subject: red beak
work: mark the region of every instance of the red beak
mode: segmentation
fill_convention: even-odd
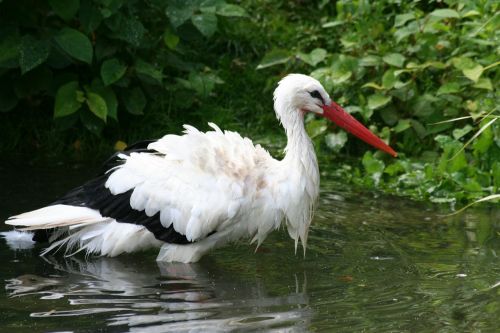
[[[398,155],[391,147],[386,144],[379,138],[334,102],[332,101],[330,105],[326,105],[322,107],[324,111],[323,116],[329,119],[340,127],[344,129],[369,144],[395,157]]]

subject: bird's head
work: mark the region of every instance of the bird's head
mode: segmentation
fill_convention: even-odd
[[[311,112],[323,116],[342,128],[369,144],[395,157],[398,154],[390,147],[337,104],[331,100],[329,95],[323,87],[320,82],[313,78],[302,74],[289,74],[280,81],[274,93],[274,107],[278,118],[286,128],[296,122],[297,119],[302,119],[304,113]]]

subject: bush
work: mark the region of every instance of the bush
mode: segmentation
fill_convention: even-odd
[[[273,66],[284,66],[289,70],[305,70],[322,82],[328,91],[333,92],[333,97],[350,112],[362,118],[378,134],[393,145],[403,158],[393,162],[378,154],[365,153],[360,178],[351,168],[347,173],[357,182],[365,185],[376,184],[398,192],[431,199],[438,202],[477,198],[487,194],[498,192],[500,175],[500,144],[499,97],[498,93],[500,20],[498,2],[457,0],[431,3],[390,1],[369,2],[361,1],[326,1],[319,5],[319,12],[332,14],[321,16],[319,25],[308,21],[298,28],[302,31],[308,30],[310,42],[298,48],[286,43],[266,53],[257,68],[264,70]],[[311,118],[308,127],[316,140],[333,150],[352,151],[354,146],[343,133],[328,127],[326,121]],[[464,142],[471,138],[471,144],[462,149]],[[416,158],[415,163],[404,156]]]
[[[242,0],[239,6],[216,0],[123,1],[118,0],[2,1],[0,5],[0,110],[3,121],[0,125],[1,151],[14,150],[26,142],[34,146],[88,148],[89,155],[96,151],[95,145],[105,142],[108,148],[116,141],[155,137],[180,128],[183,121],[200,125],[209,120],[247,135],[266,134],[274,143],[280,130],[272,112],[272,91],[280,77],[291,72],[309,73],[320,80],[338,103],[396,148],[400,155],[397,161],[381,154],[368,152],[358,159],[347,159],[351,155],[360,156],[368,148],[323,120],[307,116],[307,130],[327,157],[331,151],[339,152],[343,158],[333,170],[340,176],[363,186],[376,186],[396,193],[443,202],[472,200],[498,192],[500,185],[499,56],[500,22],[498,1],[450,0],[435,2],[389,0],[372,2],[366,0],[310,1],[284,0]],[[81,146],[82,137],[93,144]],[[60,148],[56,156],[67,150]]]
[[[23,108],[38,109],[42,112],[52,109],[52,113],[60,128],[73,128],[78,121],[89,131],[97,134],[101,133],[104,127],[130,115],[138,116],[143,115],[148,106],[164,107],[166,95],[176,94],[182,102],[173,107],[189,109],[195,95],[202,97],[207,96],[221,80],[212,70],[199,61],[209,38],[216,34],[219,22],[247,16],[243,8],[233,4],[228,4],[223,0],[126,1],[122,0],[67,0],[25,1],[4,1],[0,3],[0,112],[23,112]]]

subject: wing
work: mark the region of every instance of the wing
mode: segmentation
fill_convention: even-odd
[[[254,146],[251,141],[232,132],[223,132],[211,123],[215,130],[206,133],[200,132],[193,127],[185,126],[186,130],[184,136],[168,135],[157,141],[149,144],[146,151],[130,151],[117,156],[121,163],[102,176],[84,185],[60,203],[81,205],[98,209],[103,216],[113,218],[120,222],[133,223],[143,225],[159,239],[169,243],[184,244],[202,239],[228,224],[232,223],[244,207],[248,207],[254,193],[253,189],[264,175],[266,162],[272,157],[259,146]]]
[[[102,216],[110,217],[120,222],[143,225],[160,240],[171,243],[181,244],[185,244],[189,243],[185,236],[178,233],[172,227],[168,228],[162,227],[159,218],[159,213],[152,216],[146,215],[144,211],[139,211],[135,210],[130,207],[130,198],[132,190],[114,196],[105,185],[111,174],[106,171],[119,166],[125,161],[123,156],[129,156],[132,154],[152,154],[160,156],[158,152],[147,148],[149,144],[157,141],[155,140],[146,140],[130,145],[122,152],[113,154],[103,165],[104,172],[97,177],[81,186],[74,189],[51,205],[66,205],[86,207],[98,210]],[[46,230],[35,230],[34,241],[47,241],[54,230],[50,229]]]
[[[125,215],[124,212],[128,206],[125,196],[117,196],[113,197],[104,185],[109,176],[105,174],[110,168],[115,167],[123,163],[123,159],[117,156],[120,154],[127,155],[134,153],[156,153],[155,151],[147,149],[148,145],[157,140],[145,140],[130,145],[122,152],[114,154],[103,163],[102,168],[102,173],[96,178],[79,187],[74,189],[58,200],[45,208],[64,207],[59,205],[66,205],[92,208],[101,211],[109,211],[109,218],[114,216],[119,217],[125,222],[134,223],[139,220],[145,223],[151,223],[152,218],[146,221],[146,216],[134,216],[132,211]],[[45,227],[34,231],[33,240],[37,242],[48,242],[51,236],[56,232],[56,228],[49,228]],[[85,216],[85,214],[75,214],[84,211],[73,210],[69,210],[63,214],[59,211],[55,214],[46,216],[50,223],[54,224],[53,216],[62,216],[63,219],[73,219],[72,213],[78,216]],[[168,231],[163,235],[159,235],[159,237],[168,238],[173,238],[173,241],[181,243],[186,242],[185,237],[175,237],[175,232],[171,229],[172,236],[168,236]],[[37,221],[40,222],[40,215],[35,215]],[[70,216],[66,213],[70,212]]]

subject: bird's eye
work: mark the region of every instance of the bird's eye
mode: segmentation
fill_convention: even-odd
[[[313,90],[315,91],[309,92],[309,93],[311,97],[318,99],[324,104],[324,102],[323,98],[318,90]]]

